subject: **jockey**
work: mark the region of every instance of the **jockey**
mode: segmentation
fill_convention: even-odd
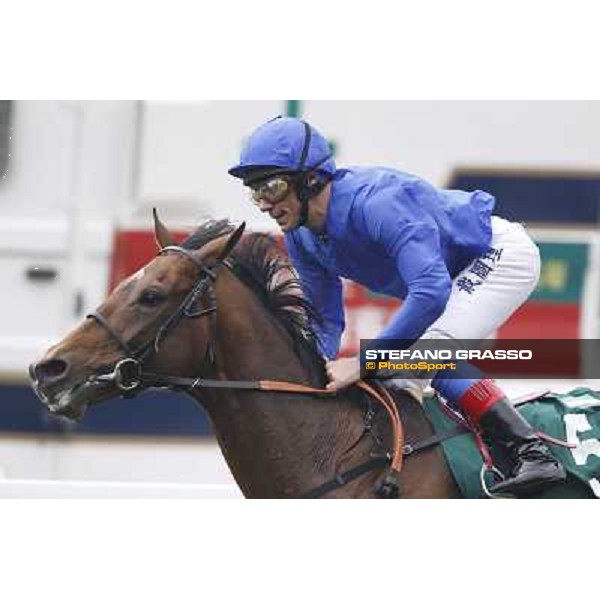
[[[256,207],[277,221],[306,295],[323,318],[313,326],[321,351],[327,357],[328,389],[338,390],[361,379],[359,357],[335,359],[345,325],[341,277],[353,280],[373,291],[401,298],[405,301],[376,338],[383,340],[412,340],[438,338],[453,340],[482,340],[488,337],[526,300],[537,284],[540,268],[539,251],[522,226],[491,215],[496,200],[487,193],[437,189],[420,178],[390,168],[372,167],[337,168],[326,139],[313,127],[299,119],[278,117],[255,129],[245,145],[238,163],[228,173],[244,182]],[[415,380],[422,390],[429,384],[504,448],[512,466],[508,478],[490,488],[492,492],[514,494],[531,493],[564,480],[566,472],[493,380],[484,377],[474,366],[459,363],[461,378],[443,379],[440,373],[431,380]]]

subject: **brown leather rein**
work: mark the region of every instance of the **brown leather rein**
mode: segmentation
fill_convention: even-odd
[[[271,380],[222,380],[202,378],[189,378],[148,372],[143,370],[140,362],[132,358],[125,358],[117,363],[112,373],[90,377],[90,383],[113,383],[125,397],[132,397],[144,389],[151,388],[167,388],[173,391],[189,393],[197,389],[232,389],[278,393],[296,394],[332,398],[338,394],[334,391],[285,381]],[[335,476],[336,485],[330,486],[329,483],[304,493],[301,497],[321,497],[314,492],[322,490],[323,494],[345,484],[376,467],[382,467],[389,463],[388,469],[377,489],[377,495],[382,498],[394,498],[399,496],[399,476],[402,468],[404,455],[412,452],[408,451],[404,443],[403,425],[396,405],[389,391],[377,382],[371,383],[361,380],[355,385],[365,391],[369,398],[384,409],[390,420],[392,431],[392,448],[388,457],[379,457],[344,474]]]
[[[87,315],[105,330],[127,356],[116,364],[109,373],[94,375],[88,379],[87,384],[112,383],[126,396],[130,397],[149,387],[162,388],[190,392],[199,388],[254,390],[272,393],[287,393],[327,397],[334,397],[338,392],[290,382],[270,380],[245,381],[219,380],[200,378],[186,378],[144,371],[142,365],[145,359],[159,348],[159,344],[179,321],[184,317],[192,318],[210,315],[213,334],[216,329],[216,297],[211,287],[216,278],[215,270],[223,265],[230,267],[229,263],[222,258],[211,268],[204,266],[186,249],[176,246],[163,248],[160,254],[170,250],[182,254],[193,261],[198,268],[200,276],[195,285],[183,302],[161,327],[155,337],[134,351],[130,342],[125,342],[104,316],[97,312]],[[402,468],[404,449],[404,438],[403,427],[397,407],[389,391],[380,384],[371,384],[361,379],[356,385],[365,391],[372,400],[383,408],[389,417],[392,429],[392,448],[389,467],[377,491],[378,497],[391,498],[399,496],[399,475]],[[204,294],[208,294],[212,302],[211,307],[199,311],[194,309],[194,305]],[[380,458],[363,466],[379,466],[388,463]],[[352,470],[352,479],[362,474],[361,467]],[[340,478],[336,487],[344,486],[351,478]],[[212,340],[208,342],[209,354],[214,358],[212,350]],[[326,484],[315,490],[330,491]],[[312,490],[301,497],[315,497]]]

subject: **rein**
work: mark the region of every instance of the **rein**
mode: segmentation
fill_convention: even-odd
[[[337,392],[284,381],[272,380],[224,380],[180,377],[143,371],[140,364],[135,359],[125,358],[118,363],[111,374],[95,376],[95,381],[112,382],[129,397],[146,388],[166,388],[178,392],[191,392],[195,389],[231,389],[307,395],[322,397],[334,397]],[[317,498],[326,493],[344,485],[377,467],[382,467],[389,463],[389,468],[377,490],[377,495],[382,498],[393,498],[399,495],[399,477],[404,457],[429,447],[449,437],[447,433],[442,436],[433,436],[424,443],[412,445],[404,444],[403,426],[396,406],[388,390],[379,385],[375,386],[361,380],[356,385],[365,391],[369,397],[384,408],[388,415],[392,426],[393,452],[388,456],[377,457],[344,473],[337,475],[335,479],[301,495],[300,498]],[[452,431],[452,436],[460,433],[458,428]]]
[[[158,255],[171,251],[177,252],[189,259],[198,267],[199,277],[194,286],[176,310],[168,317],[155,336],[134,350],[131,341],[126,342],[110,324],[106,317],[97,312],[86,315],[104,329],[126,356],[116,364],[110,373],[95,375],[88,379],[88,383],[113,383],[125,397],[131,397],[147,387],[164,388],[188,392],[201,388],[250,390],[274,393],[287,393],[327,397],[335,396],[337,392],[289,382],[269,380],[241,381],[178,377],[165,374],[152,373],[143,370],[143,362],[153,353],[158,352],[160,343],[184,317],[191,318],[211,316],[211,332],[207,348],[208,359],[213,365],[216,360],[213,343],[216,332],[216,297],[213,287],[216,277],[216,271],[223,265],[231,269],[231,264],[224,258],[237,240],[235,240],[212,267],[205,266],[187,249],[177,246],[165,246]],[[393,443],[391,455],[376,458],[337,476],[334,480],[303,494],[301,498],[315,498],[341,486],[371,470],[389,463],[389,467],[376,491],[379,498],[394,498],[399,496],[399,478],[404,456],[414,452],[417,446],[405,447],[403,428],[398,410],[389,391],[379,384],[373,385],[361,380],[356,385],[365,391],[371,399],[384,408],[391,422]],[[209,307],[199,310],[194,308],[196,302],[208,294],[211,303]],[[436,435],[419,446],[422,449],[439,442]]]

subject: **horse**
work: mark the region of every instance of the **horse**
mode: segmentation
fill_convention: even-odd
[[[258,233],[245,233],[227,220],[209,221],[200,226],[179,246],[154,212],[155,233],[159,254],[138,272],[123,280],[97,309],[30,366],[30,377],[36,394],[52,413],[76,420],[83,418],[87,407],[121,395],[132,395],[147,387],[163,385],[189,394],[206,409],[224,458],[243,495],[248,498],[292,498],[321,496],[331,498],[374,498],[381,483],[392,438],[385,412],[376,409],[360,388],[352,387],[327,398],[317,393],[327,384],[324,360],[319,353],[310,325],[318,316],[303,294],[301,284],[283,248],[272,237]],[[439,444],[426,444],[405,463],[399,477],[403,498],[457,498],[461,496]],[[409,392],[400,390],[396,399],[406,438],[411,444],[435,435],[420,403]],[[300,394],[293,390],[273,391],[247,384],[268,379],[312,388],[316,393]],[[160,372],[143,379],[152,369]]]

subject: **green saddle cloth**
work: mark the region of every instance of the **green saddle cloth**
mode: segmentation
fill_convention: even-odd
[[[518,410],[535,429],[555,438],[575,444],[576,448],[571,448],[548,444],[552,452],[567,470],[568,478],[564,484],[558,485],[537,496],[541,498],[600,498],[600,393],[581,386],[565,394],[550,394],[518,406]],[[444,441],[442,447],[454,478],[465,498],[480,498],[485,496],[480,481],[480,473],[483,461],[472,435],[465,433]],[[457,424],[444,411],[437,396],[429,396],[424,399],[424,409],[436,433],[455,428]]]

